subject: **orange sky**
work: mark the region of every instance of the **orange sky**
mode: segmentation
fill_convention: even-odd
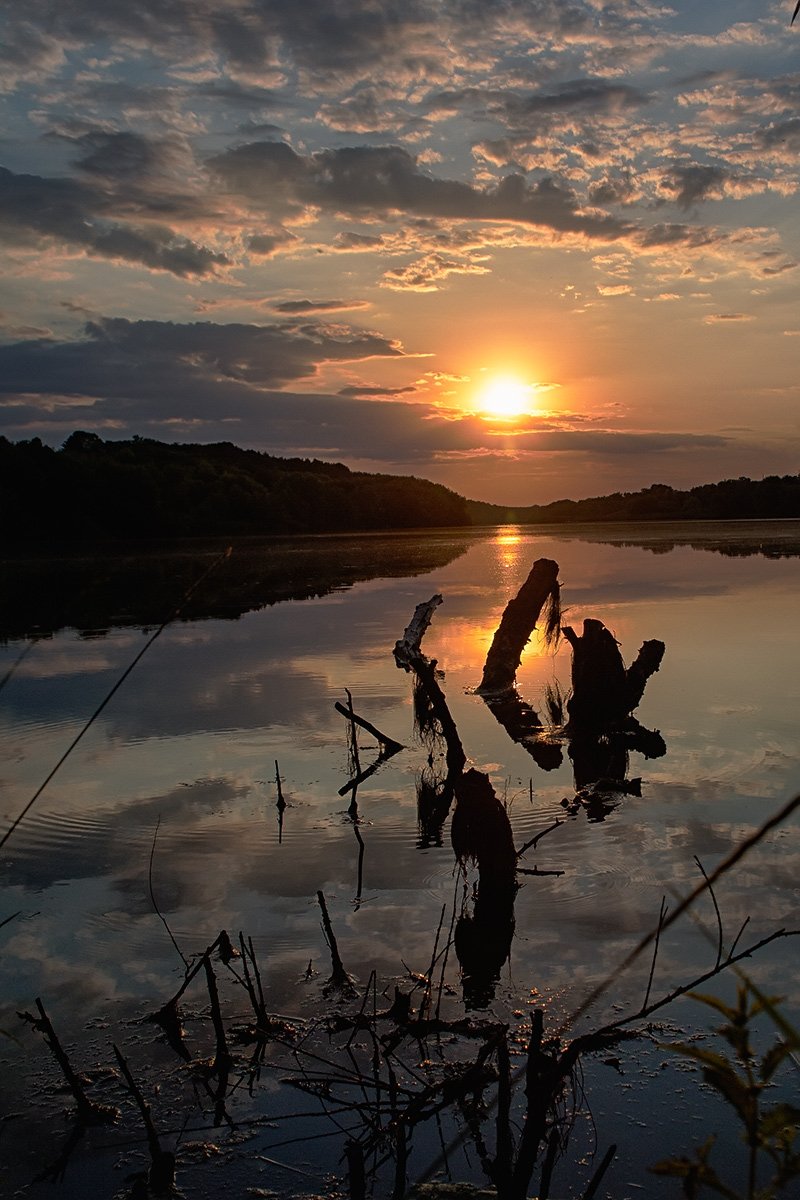
[[[681,487],[733,476],[798,472],[797,163],[800,152],[800,29],[789,27],[792,5],[713,0],[709,4],[533,0],[350,0],[237,0],[122,3],[34,0],[12,14],[6,33],[0,183],[0,247],[4,280],[0,353],[0,434],[58,444],[76,427],[114,438],[137,434],[169,441],[229,441],[274,453],[339,460],[364,469],[417,474],[441,481],[474,498],[523,504],[666,483]],[[486,388],[499,378],[514,382],[516,419],[489,419]]]

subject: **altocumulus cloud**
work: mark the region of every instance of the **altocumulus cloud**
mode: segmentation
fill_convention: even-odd
[[[437,218],[518,222],[615,241],[633,228],[628,222],[591,210],[583,213],[576,192],[548,177],[529,184],[522,175],[510,174],[491,187],[481,188],[459,181],[438,178],[421,171],[415,157],[401,146],[362,146],[320,151],[306,156],[298,154],[286,142],[262,141],[241,145],[211,159],[208,165],[229,189],[274,216],[297,219],[310,207],[346,214],[404,213]]]

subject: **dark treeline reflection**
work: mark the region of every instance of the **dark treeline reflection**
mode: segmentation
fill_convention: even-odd
[[[282,601],[319,597],[367,579],[412,576],[443,567],[464,553],[477,534],[450,530],[441,537],[398,534],[382,536],[256,539],[237,540],[228,558],[220,559],[226,543],[186,543],[123,554],[117,549],[100,548],[71,556],[32,556],[5,561],[0,577],[0,638],[54,633],[64,627],[97,633],[115,626],[160,625],[181,604],[180,619],[236,618],[249,611]],[[199,588],[182,604],[182,597],[208,571]]]

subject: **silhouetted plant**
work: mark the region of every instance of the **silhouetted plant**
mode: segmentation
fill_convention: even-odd
[[[735,1005],[729,1005],[715,996],[692,993],[693,997],[721,1013],[726,1020],[716,1031],[732,1049],[730,1054],[683,1043],[670,1044],[665,1047],[701,1065],[705,1081],[718,1092],[735,1113],[747,1151],[745,1191],[737,1191],[724,1181],[709,1160],[716,1140],[714,1134],[694,1150],[694,1157],[676,1156],[658,1163],[652,1169],[654,1173],[682,1179],[684,1196],[695,1198],[704,1190],[735,1200],[772,1200],[800,1178],[800,1149],[795,1148],[800,1126],[800,1109],[781,1101],[769,1106],[763,1105],[763,1093],[770,1085],[778,1069],[800,1044],[800,1035],[786,1020],[776,1007],[776,1001],[763,995],[750,980],[742,976]],[[760,1059],[756,1056],[751,1039],[751,1023],[760,1013],[767,1013],[779,1030],[779,1036]],[[765,1177],[770,1169],[773,1175],[768,1182]]]

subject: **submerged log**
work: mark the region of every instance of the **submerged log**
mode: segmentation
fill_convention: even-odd
[[[552,560],[539,559],[535,563],[520,591],[507,605],[495,634],[485,662],[479,693],[501,692],[513,687],[516,673],[521,661],[522,654],[540,615],[546,606],[546,634],[552,635],[559,627],[559,601],[558,564]]]
[[[641,701],[647,681],[659,668],[665,651],[665,644],[657,639],[644,642],[634,663],[626,670],[614,635],[599,620],[587,619],[583,623],[583,634],[579,637],[571,627],[564,626],[561,631],[573,650],[572,675],[572,695],[567,704],[570,727],[601,729],[617,725],[626,720]]]

